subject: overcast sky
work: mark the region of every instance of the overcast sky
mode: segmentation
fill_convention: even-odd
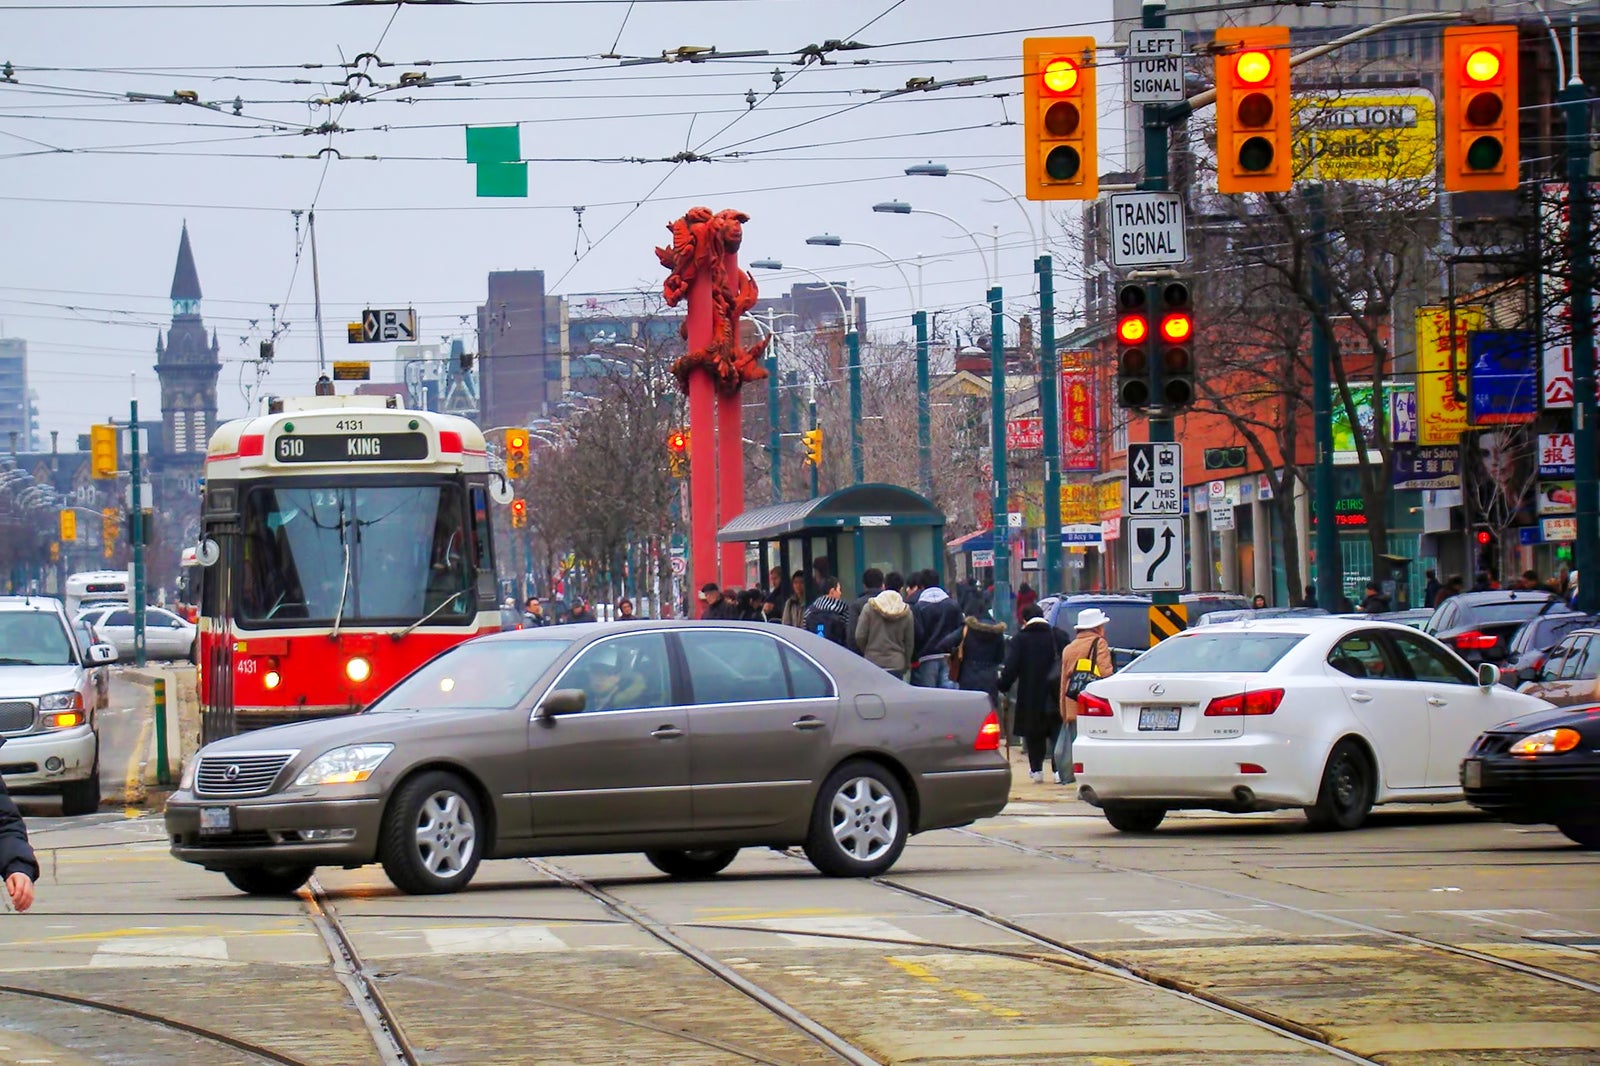
[[[125,413],[132,374],[143,414],[159,411],[153,343],[170,318],[168,294],[181,225],[187,220],[205,296],[203,314],[222,344],[221,415],[244,413],[240,381],[273,319],[287,322],[267,391],[308,393],[317,363],[309,246],[297,243],[295,211],[315,207],[327,358],[393,358],[392,346],[348,346],[344,326],[365,307],[416,307],[424,341],[464,332],[492,269],[545,269],[550,291],[578,295],[659,286],[663,274],[650,248],[668,239],[664,225],[694,204],[748,211],[744,259],[776,258],[859,283],[877,324],[903,320],[912,308],[900,275],[870,251],[806,247],[806,236],[829,231],[908,260],[925,253],[925,305],[950,309],[982,301],[987,277],[969,239],[939,217],[872,214],[873,202],[898,198],[952,216],[984,237],[999,226],[1001,279],[1011,297],[1029,293],[1033,251],[1022,211],[981,180],[904,177],[905,165],[930,159],[989,175],[1014,192],[1021,190],[1021,126],[1019,68],[1024,36],[1084,33],[1108,42],[1110,0],[701,0],[481,0],[473,5],[336,7],[302,0],[244,3],[167,0],[102,3],[0,3],[6,33],[0,55],[16,72],[0,86],[0,335],[26,338],[43,431],[59,430],[68,449],[90,422]],[[527,199],[477,199],[463,128],[518,122],[530,181]],[[698,63],[622,65],[686,45],[771,54]],[[1119,125],[1102,89],[1101,169],[1122,166]],[[832,65],[795,65],[796,51],[833,39],[875,46],[831,54]],[[988,83],[881,99],[914,77],[947,81],[984,75]],[[217,109],[125,98],[190,90]],[[808,276],[757,272],[760,285],[775,293]],[[461,82],[393,88],[411,70]],[[714,162],[615,162],[624,156],[660,160],[689,149]],[[393,380],[393,364],[374,362],[375,379]],[[325,106],[348,88],[362,100]],[[349,132],[312,133],[329,122]]]

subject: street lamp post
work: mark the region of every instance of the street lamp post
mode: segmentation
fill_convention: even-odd
[[[987,295],[991,314],[990,358],[991,362],[991,386],[992,540],[994,556],[993,608],[996,619],[1005,620],[1010,614],[1009,488],[1007,475],[1004,328],[1003,294],[976,235],[956,220],[939,212],[913,208],[905,201],[890,201],[873,205],[873,212],[892,214],[928,214],[943,219],[961,230],[972,242],[979,256],[990,284]]]
[[[907,176],[947,177],[952,175],[980,180],[995,188],[1018,207],[1023,216],[1033,242],[1039,290],[1040,330],[1039,404],[1043,426],[1044,510],[1045,592],[1064,590],[1061,571],[1061,530],[1060,498],[1061,476],[1059,411],[1060,387],[1058,357],[1055,346],[1053,295],[1053,266],[1023,201],[998,181],[980,172],[952,170],[946,165],[930,161],[905,168]]]
[[[783,499],[781,432],[779,413],[780,365],[778,341],[775,325],[776,319],[786,317],[798,317],[790,313],[778,313],[769,308],[765,314],[765,322],[752,313],[750,321],[760,330],[764,331],[768,342],[766,361],[768,376],[767,398],[769,431],[767,448],[769,453],[771,484],[771,502],[776,503]]]
[[[845,298],[840,296],[837,286],[815,271],[792,265],[787,267],[813,277],[834,296],[839,305],[846,329],[845,337],[848,360],[848,371],[850,438],[850,458],[853,484],[865,481],[861,426],[862,422],[861,399],[861,364],[859,336],[851,309]],[[750,262],[750,268],[777,270],[785,270],[785,265],[781,260],[766,259]]]
[[[919,489],[923,495],[931,500],[933,493],[932,479],[928,317],[912,288],[904,269],[898,261],[876,246],[863,242],[844,241],[838,236],[824,234],[807,238],[807,245],[830,247],[860,247],[871,251],[882,257],[897,269],[906,287],[913,311],[912,319],[916,338],[916,353],[918,448],[918,467]]]

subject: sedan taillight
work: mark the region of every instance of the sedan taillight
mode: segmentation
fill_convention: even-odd
[[[1495,646],[1498,641],[1498,636],[1473,630],[1458,634],[1453,641],[1457,648],[1463,650],[1486,650]]]
[[[1253,691],[1215,698],[1208,704],[1203,716],[1246,716],[1269,715],[1275,712],[1284,697],[1285,690],[1280,688]]]
[[[981,725],[974,742],[974,751],[999,751],[1001,728],[999,719],[995,711],[991,710]]]
[[[1086,693],[1081,693],[1077,698],[1079,716],[1112,716],[1113,712],[1111,705],[1108,700]]]

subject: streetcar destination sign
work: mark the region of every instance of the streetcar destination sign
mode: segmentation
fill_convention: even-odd
[[[429,456],[428,436],[418,432],[401,432],[343,435],[281,435],[274,443],[274,458],[281,463],[320,463],[421,460]]]

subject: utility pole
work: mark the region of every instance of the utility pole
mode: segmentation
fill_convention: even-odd
[[[135,666],[143,669],[146,662],[146,644],[145,621],[146,598],[145,587],[139,434],[138,404],[136,395],[130,398],[130,531],[132,566]]]
[[[1576,512],[1576,540],[1574,544],[1574,569],[1579,573],[1577,609],[1592,614],[1600,607],[1600,497],[1600,488],[1597,484],[1596,428],[1597,410],[1593,296],[1594,266],[1590,245],[1592,216],[1589,182],[1590,149],[1589,95],[1580,75],[1576,28],[1572,29],[1571,76],[1563,92],[1566,127],[1566,155],[1569,207],[1568,238],[1569,247],[1573,369]]]
[[[1040,299],[1040,345],[1039,400],[1044,438],[1043,444],[1044,486],[1044,586],[1041,595],[1065,591],[1061,575],[1060,453],[1059,412],[1060,380],[1055,342],[1053,296],[1053,264],[1051,255],[1041,254],[1035,264],[1038,275]]]
[[[847,344],[850,417],[850,454],[852,481],[856,485],[865,481],[862,429],[861,367],[860,336],[854,316],[853,295],[847,286],[846,294],[851,303],[847,322],[848,328],[845,339]]]
[[[929,336],[927,312],[919,308],[913,315],[916,340],[916,368],[918,404],[917,412],[919,489],[922,495],[931,501],[933,497],[933,485],[931,451],[931,405],[929,371]]]
[[[991,534],[994,572],[992,605],[995,618],[1003,622],[1011,616],[1009,533],[1009,491],[1007,470],[1004,321],[1002,287],[997,284],[988,290],[991,315],[990,355],[991,359],[991,456],[993,475],[992,529]]]
[[[1331,343],[1325,314],[1313,314],[1311,325],[1311,347],[1314,433],[1316,451],[1313,482],[1313,516],[1316,522],[1315,542],[1316,568],[1315,591],[1318,606],[1330,612],[1338,612],[1342,591],[1342,550],[1334,516],[1336,500],[1332,416]],[[1327,308],[1327,278],[1328,274],[1324,190],[1320,184],[1307,187],[1306,194],[1311,211],[1310,244],[1310,296],[1317,308]],[[1453,352],[1454,308],[1450,311]],[[1300,590],[1290,589],[1291,602]]]
[[[326,371],[325,340],[323,333],[323,325],[317,250],[315,231],[315,212],[311,209],[308,213],[308,224],[311,249],[315,322],[317,333],[318,367],[319,377]]]

